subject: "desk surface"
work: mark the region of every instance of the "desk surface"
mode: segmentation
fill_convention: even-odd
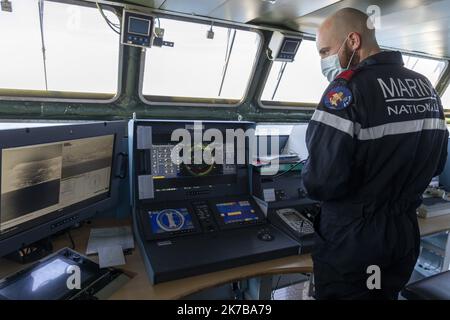
[[[425,236],[445,231],[450,230],[450,214],[446,214],[448,215],[443,215],[441,216],[423,219],[424,218],[418,218],[420,231],[421,236]]]
[[[123,269],[136,275],[115,293],[110,299],[177,299],[196,292],[223,284],[242,279],[259,276],[274,274],[301,273],[311,273],[313,268],[312,260],[310,255],[293,256],[234,268],[202,275],[164,283],[152,286],[149,281],[138,249],[136,248],[131,255],[126,255],[126,264]],[[128,220],[121,221],[117,220],[94,220],[92,224],[86,225],[79,229],[72,231],[72,236],[77,246],[76,251],[84,253],[86,248],[91,228],[107,227],[130,224]],[[423,236],[445,231],[450,229],[450,215],[426,219],[419,219],[420,232]],[[4,259],[0,259],[0,278],[19,270],[22,266]],[[55,239],[54,244],[56,250],[70,245],[69,239],[64,235]],[[96,261],[97,256],[91,258]]]
[[[234,281],[247,278],[265,275],[275,274],[296,273],[312,273],[312,261],[310,255],[293,256],[244,266],[211,273],[168,282],[156,285],[151,285],[147,276],[143,262],[141,258],[139,249],[137,247],[131,254],[126,256],[126,265],[121,268],[135,275],[132,279],[111,296],[111,299],[178,299],[190,294],[209,288]],[[106,220],[94,220],[91,224],[86,225],[79,229],[71,231],[72,236],[76,245],[75,249],[81,253],[85,253],[91,228],[107,227],[130,224],[130,221]],[[4,259],[0,259],[0,278],[14,272],[23,267],[23,266]],[[57,250],[61,248],[71,246],[67,235],[62,235],[54,240],[54,249]],[[92,260],[97,261],[97,256],[91,256]]]

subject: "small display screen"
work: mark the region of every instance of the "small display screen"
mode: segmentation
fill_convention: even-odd
[[[67,280],[73,272],[68,269],[73,263],[71,261],[60,258],[57,258],[37,268],[26,275],[0,289],[0,296],[10,300],[55,300],[63,298],[67,293],[69,291],[67,287]],[[84,283],[91,280],[94,275],[91,271],[82,270],[81,275],[81,283]]]
[[[294,54],[296,51],[299,44],[299,41],[287,40],[284,43],[283,47],[281,51],[283,53]]]
[[[149,216],[151,227],[152,232],[155,234],[160,234],[168,232],[184,231],[188,230],[192,230],[195,228],[193,223],[192,218],[187,208],[180,208],[178,209],[166,209],[158,211],[149,211]]]
[[[147,20],[139,18],[134,17],[130,17],[129,20],[129,24],[128,29],[129,33],[137,34],[139,35],[148,36],[150,31],[150,20]]]
[[[252,206],[249,201],[240,201],[236,202],[232,202],[222,203],[216,204],[217,209],[222,219],[225,224],[229,224],[242,222],[255,221],[259,219],[256,212]]]

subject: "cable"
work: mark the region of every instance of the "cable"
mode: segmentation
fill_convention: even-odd
[[[278,278],[277,282],[275,286],[274,290],[272,290],[271,296],[271,300],[274,300],[274,296],[275,292],[276,291],[278,290],[278,286],[280,281],[282,277],[282,276],[281,274]]]
[[[75,250],[75,243],[71,234],[70,230],[67,230],[67,234],[71,243],[72,249]]]
[[[274,61],[274,58],[270,55],[272,54],[269,54],[270,49],[268,47],[265,52],[266,52],[266,57],[267,55],[268,60],[273,61]]]
[[[159,19],[159,17],[155,17],[155,21],[157,22],[158,26],[157,28],[160,29],[161,29],[160,17]],[[153,33],[155,37],[159,37],[159,36],[156,32],[156,28],[154,28],[153,29]]]
[[[305,164],[307,160],[303,160],[303,161],[298,162],[292,166],[287,170],[279,174],[272,177],[272,179],[276,179],[290,172],[301,164]]]
[[[116,33],[120,35],[120,24],[116,24],[110,21],[104,13],[103,10],[99,4],[99,3],[96,2],[96,5],[100,13],[109,27]],[[119,30],[115,29],[118,28]]]
[[[118,24],[114,23],[108,19],[108,18],[104,13],[104,12],[99,3],[96,3],[97,7],[99,10],[102,16],[107,22],[109,24],[117,28],[120,28],[120,23]]]

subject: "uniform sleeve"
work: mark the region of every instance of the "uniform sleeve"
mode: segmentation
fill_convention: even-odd
[[[335,101],[332,96],[337,91],[331,86],[324,95],[309,124],[306,135],[306,143],[309,153],[309,157],[302,171],[302,175],[304,187],[309,197],[314,200],[321,201],[326,201],[335,200],[345,197],[350,191],[350,180],[352,173],[353,162],[356,142],[355,131],[358,125],[355,118],[354,107],[355,103],[354,93],[354,89],[350,92],[352,101],[348,106],[337,108],[333,108]],[[330,105],[330,98],[333,103]]]

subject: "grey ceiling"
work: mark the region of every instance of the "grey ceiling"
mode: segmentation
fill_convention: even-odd
[[[269,25],[274,25],[301,31],[307,33],[314,34],[319,24],[330,14],[341,8],[352,7],[365,11],[371,5],[377,5],[381,10],[380,28],[378,28],[377,34],[381,45],[411,51],[416,51],[438,56],[450,57],[450,0],[313,0],[277,0],[273,3],[269,0],[128,0],[128,2],[165,10],[197,15],[238,22]]]

